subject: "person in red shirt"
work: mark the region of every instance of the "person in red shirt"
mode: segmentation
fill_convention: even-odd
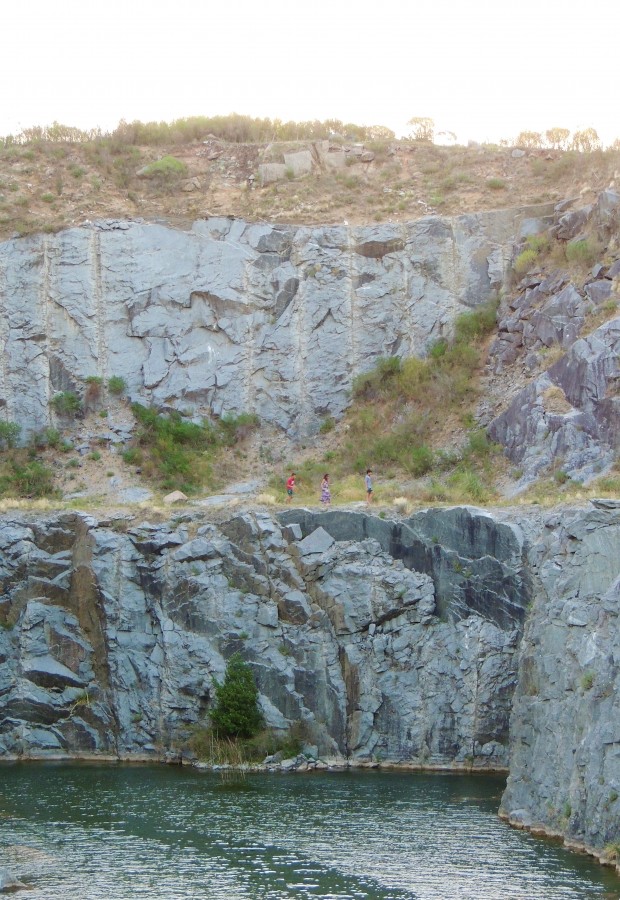
[[[292,472],[290,476],[286,481],[287,503],[291,502],[293,497],[296,484],[295,476],[295,472]]]

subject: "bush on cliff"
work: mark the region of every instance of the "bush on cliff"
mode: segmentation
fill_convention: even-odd
[[[75,418],[82,410],[82,402],[76,393],[72,391],[63,391],[54,395],[51,401],[52,407],[59,416],[67,418]]]
[[[231,447],[259,424],[258,416],[250,414],[224,417],[214,424],[207,421],[195,422],[174,411],[166,415],[161,414],[154,408],[135,403],[130,406],[139,426],[135,441],[137,446],[130,447],[122,454],[126,463],[141,465],[143,475],[160,483],[162,488],[169,491],[180,490],[187,494],[195,493],[199,488],[210,485],[212,480],[212,465],[219,449],[223,447]]]
[[[30,458],[27,452],[23,450],[5,451],[0,460],[0,497],[10,497],[35,499],[54,495],[53,474],[40,460]]]
[[[4,421],[0,423],[0,448],[13,449],[18,442],[21,431],[21,427],[18,423],[12,422]]]
[[[380,502],[384,500],[382,480],[406,477],[421,478],[428,475],[446,474],[447,481],[433,484],[433,500],[439,489],[442,498],[453,502],[489,500],[493,494],[490,474],[498,449],[476,425],[473,407],[479,396],[478,376],[483,364],[486,342],[496,325],[498,302],[492,301],[465,312],[456,318],[452,339],[442,338],[429,346],[426,358],[392,356],[378,359],[373,369],[359,375],[352,385],[353,402],[344,420],[341,441],[320,460],[292,461],[287,470],[296,469],[299,485],[298,500],[305,503],[315,497],[322,473],[328,469],[333,480],[332,500],[343,502],[359,499],[363,486],[363,474],[368,466],[381,467],[376,496]],[[440,443],[450,429],[467,432],[467,438],[460,447]],[[282,490],[285,472],[271,481],[274,490]]]
[[[239,653],[235,653],[228,662],[223,684],[214,679],[216,703],[210,714],[212,724],[218,736],[237,738],[251,738],[263,727],[263,717],[258,705],[258,692],[251,669],[244,661]]]

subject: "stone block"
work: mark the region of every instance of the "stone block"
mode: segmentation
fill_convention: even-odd
[[[298,177],[307,174],[311,173],[313,166],[312,153],[308,150],[291,153],[284,153],[285,167],[293,173],[294,177]]]
[[[287,167],[283,164],[279,163],[265,163],[259,165],[258,170],[260,181],[263,186],[285,180]]]

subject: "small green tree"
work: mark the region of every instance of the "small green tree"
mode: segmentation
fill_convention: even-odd
[[[218,735],[243,738],[249,738],[255,735],[264,724],[262,714],[258,706],[258,692],[251,669],[244,661],[239,653],[235,653],[228,661],[224,680],[221,684],[214,678],[216,703],[210,714],[212,724]]]

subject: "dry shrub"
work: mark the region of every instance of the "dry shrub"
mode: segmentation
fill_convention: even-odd
[[[277,501],[275,495],[268,493],[260,493],[256,498],[257,503],[270,506],[275,505]]]
[[[567,399],[563,390],[559,386],[553,385],[544,391],[542,395],[544,407],[546,412],[553,414],[563,415],[572,411],[573,407]]]

